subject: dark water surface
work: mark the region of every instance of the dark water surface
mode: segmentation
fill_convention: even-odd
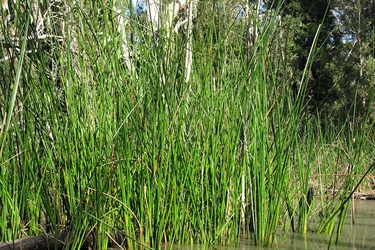
[[[337,245],[335,245],[335,237],[332,241],[330,249],[339,250],[375,249],[375,201],[371,200],[355,200],[355,210],[354,225],[352,221],[351,211],[350,211]],[[277,242],[272,249],[296,249],[300,250],[323,249],[328,249],[328,245],[330,237],[326,234],[309,233],[304,236],[297,233],[292,233],[280,232],[277,238]],[[209,249],[228,250],[262,249],[268,249],[254,246],[248,240],[243,239],[239,247],[223,247],[219,246]],[[173,246],[172,250],[196,250],[203,249],[203,247],[198,245],[192,245],[190,246]],[[166,248],[170,249],[170,245]]]

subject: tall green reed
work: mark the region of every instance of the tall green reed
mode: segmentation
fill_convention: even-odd
[[[19,182],[17,174],[23,175],[23,170],[13,163],[8,168],[4,165],[9,162],[14,162],[16,158],[24,152],[19,148],[20,144],[18,141],[12,141],[12,146],[8,148],[9,134],[15,135],[15,133],[11,128],[14,123],[17,123],[22,126],[19,117],[15,111],[16,101],[20,86],[20,80],[22,73],[25,69],[24,65],[26,50],[29,19],[28,16],[25,21],[26,26],[23,30],[23,35],[19,37],[21,42],[20,46],[21,46],[18,60],[14,64],[16,65],[14,78],[7,82],[7,86],[3,85],[2,89],[8,88],[6,93],[11,93],[11,96],[8,102],[2,101],[3,106],[1,111],[3,120],[0,132],[0,156],[5,159],[2,167],[1,168],[1,177],[0,181],[1,185],[1,195],[2,199],[1,203],[2,209],[2,215],[7,218],[0,223],[0,225],[3,232],[2,238],[7,237],[18,237],[24,228],[22,224],[26,222],[20,222],[18,215],[21,214],[25,214],[27,199],[27,193],[25,189],[18,190],[18,185],[28,184],[26,180]],[[7,32],[4,32],[4,39],[9,38]],[[16,225],[13,227],[9,228],[9,225]],[[3,56],[8,55],[3,52]]]
[[[98,235],[97,248],[107,248],[107,232],[120,231],[127,236],[126,243],[130,248],[145,247],[159,248],[162,242],[217,244],[236,244],[243,233],[253,234],[258,245],[273,245],[277,229],[288,223],[282,219],[298,222],[299,230],[304,233],[308,230],[308,221],[312,210],[306,202],[311,172],[327,173],[331,158],[325,159],[320,169],[313,170],[321,157],[317,152],[323,148],[323,135],[314,131],[316,124],[308,121],[304,95],[309,64],[300,83],[300,91],[295,98],[289,85],[293,84],[287,73],[288,59],[280,60],[276,52],[284,49],[278,42],[278,16],[271,12],[267,22],[257,21],[259,35],[251,44],[243,34],[248,34],[248,24],[211,4],[201,2],[197,8],[203,14],[196,18],[191,47],[193,52],[192,71],[188,82],[185,70],[187,39],[183,31],[171,35],[170,31],[160,29],[156,41],[146,20],[139,18],[128,29],[140,39],[128,39],[134,49],[132,59],[134,70],[128,70],[126,59],[122,58],[122,38],[117,31],[115,1],[104,1],[85,6],[71,4],[67,9],[76,22],[67,21],[62,32],[65,36],[62,43],[51,38],[49,51],[43,48],[26,55],[23,69],[7,64],[20,72],[18,94],[13,104],[22,104],[23,109],[15,113],[23,128],[13,120],[2,144],[2,175],[0,180],[3,187],[0,203],[3,207],[1,218],[1,240],[10,240],[28,234],[69,232],[67,247],[78,248],[91,230]],[[324,200],[324,213],[332,204]],[[321,231],[329,225],[323,221]],[[334,154],[341,158],[342,153],[338,150]],[[49,33],[58,32],[50,26]]]

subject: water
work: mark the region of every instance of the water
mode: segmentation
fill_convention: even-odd
[[[355,215],[354,224],[352,223],[351,210],[347,218],[341,235],[337,245],[334,244],[334,238],[330,249],[341,250],[375,249],[375,201],[371,200],[355,200]],[[277,238],[277,242],[273,249],[297,249],[295,250],[327,249],[330,237],[326,234],[309,233],[304,236],[297,233],[292,233],[280,232]],[[264,249],[267,248],[255,247],[247,240],[243,239],[239,247],[215,247],[211,249],[226,250]],[[198,250],[202,249],[202,246],[196,245],[190,246],[174,246],[172,250]]]

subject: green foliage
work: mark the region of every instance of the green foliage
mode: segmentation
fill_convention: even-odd
[[[323,23],[320,37],[309,77],[308,94],[306,98],[313,114],[319,114],[324,126],[341,126],[349,116],[360,121],[365,118],[368,111],[373,118],[373,107],[369,104],[373,98],[372,84],[373,72],[373,49],[373,25],[368,25],[373,23],[373,8],[371,1],[362,1],[351,4],[347,1],[334,0],[330,1],[308,1],[294,0],[285,2],[281,11],[285,33],[283,35],[286,53],[291,56],[290,65],[293,75],[298,76],[304,69],[308,52],[311,48],[314,35],[319,24]]]
[[[45,40],[25,37],[18,34],[25,23],[18,20],[1,29],[5,41],[13,40],[14,32],[21,37],[21,53],[10,60],[1,61],[2,81],[0,97],[2,122],[0,136],[1,147],[0,156],[0,241],[8,241],[27,235],[69,231],[67,248],[78,249],[89,230],[99,234],[96,248],[107,248],[107,233],[122,231],[127,237],[127,247],[135,249],[140,245],[159,248],[162,243],[201,243],[205,245],[236,245],[243,234],[254,235],[256,244],[269,246],[274,243],[277,230],[283,227],[304,233],[313,230],[332,232],[336,221],[344,219],[347,206],[347,199],[358,180],[351,175],[363,173],[372,149],[366,141],[372,142],[367,113],[360,124],[354,119],[340,127],[322,130],[320,118],[310,115],[306,98],[310,81],[309,72],[318,65],[322,71],[332,71],[334,64],[319,46],[325,29],[318,25],[323,18],[317,14],[325,6],[310,4],[311,12],[303,16],[294,16],[305,9],[302,1],[287,2],[285,16],[279,16],[281,5],[266,10],[260,18],[251,7],[247,16],[239,18],[237,8],[228,2],[199,1],[192,37],[192,72],[190,80],[186,81],[186,60],[187,36],[182,27],[178,34],[160,30],[156,41],[147,24],[144,16],[134,20],[127,29],[132,34],[127,38],[133,53],[131,59],[133,68],[129,69],[123,54],[123,37],[119,34],[114,1],[103,1],[85,5],[73,4],[59,7],[58,11],[66,11],[70,18],[61,25],[50,12],[44,31],[49,34]],[[339,203],[323,199],[329,185],[340,183],[342,192],[334,194]],[[343,173],[345,164],[357,167],[346,170],[348,175],[342,183],[327,176]],[[311,202],[311,186],[322,197],[319,202]],[[10,55],[14,49],[2,49],[2,58]],[[321,213],[323,217],[318,223],[310,218]],[[19,13],[31,14],[31,10],[19,7]],[[367,59],[366,64],[371,71],[373,61]],[[257,31],[250,38],[249,27]],[[35,25],[27,26],[36,34]],[[356,113],[358,105],[354,105],[351,110]],[[356,88],[359,97],[363,90]],[[343,91],[340,85],[336,91]],[[335,216],[328,216],[332,210]]]

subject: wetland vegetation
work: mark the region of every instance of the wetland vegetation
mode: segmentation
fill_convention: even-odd
[[[48,1],[36,5],[31,1],[16,2],[9,10],[2,9],[0,61],[0,242],[10,241],[26,236],[67,233],[66,249],[79,249],[89,232],[96,232],[95,249],[107,249],[110,233],[123,233],[126,237],[126,248],[159,248],[162,243],[217,245],[237,245],[243,235],[263,246],[274,246],[278,230],[306,233],[328,233],[334,241],[341,231],[349,206],[349,202],[355,191],[370,191],[374,189],[373,140],[374,124],[374,59],[373,32],[361,37],[360,49],[353,41],[342,42],[332,31],[332,7],[323,4],[325,15],[307,19],[294,13],[302,9],[306,1],[255,1],[248,6],[240,1],[186,1],[186,6],[180,6],[174,24],[180,28],[160,24],[156,33],[145,14],[138,16],[121,11],[122,2],[114,0],[97,1]],[[341,48],[334,55],[327,52],[334,46]]]

